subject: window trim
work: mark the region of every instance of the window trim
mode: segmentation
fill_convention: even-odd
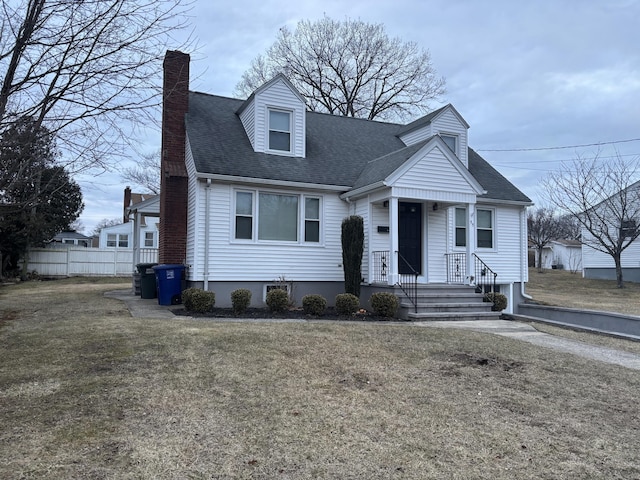
[[[154,248],[155,246],[155,233],[152,231],[145,231],[144,234],[144,247],[142,248]],[[150,239],[146,237],[148,236],[147,235],[151,234],[151,245],[148,245],[147,242]]]
[[[632,219],[625,219],[621,221],[620,228],[620,237],[624,239],[634,237],[638,229],[638,226],[636,220],[631,218]]]
[[[487,251],[491,250],[495,250],[496,246],[496,213],[495,208],[483,207],[476,207],[476,248],[481,249]],[[490,212],[491,224],[491,228],[481,228],[484,230],[491,230],[491,247],[482,247],[478,245],[479,237],[478,233],[481,229],[479,226],[478,217],[478,211],[486,211]]]
[[[316,247],[324,247],[324,228],[323,224],[325,216],[324,207],[324,196],[320,194],[307,194],[299,192],[289,192],[281,190],[263,189],[254,189],[238,188],[232,190],[231,212],[230,219],[230,243],[235,243],[271,245],[298,245]],[[297,230],[297,236],[296,240],[268,240],[260,239],[258,235],[260,219],[259,206],[259,198],[260,194],[280,195],[293,197],[297,197],[298,201],[296,222]],[[251,238],[236,238],[236,220],[238,216],[248,216],[246,215],[237,215],[237,194],[241,192],[252,194],[252,221]],[[309,221],[318,221],[318,241],[306,241],[306,199],[316,199],[319,201],[318,210],[319,219],[309,219]]]
[[[293,130],[294,120],[294,111],[276,107],[267,106],[266,120],[265,125],[266,123],[266,151],[270,153],[293,156],[294,154],[294,135]],[[270,136],[271,131],[281,133],[289,133],[289,150],[283,150],[272,148],[271,149]],[[271,112],[284,113],[289,116],[289,130],[287,131],[279,130],[271,128]]]
[[[459,135],[457,134],[450,133],[444,132],[440,132],[439,134],[444,143],[451,149],[451,148],[447,143],[445,139],[445,137],[452,138],[454,141],[454,146],[453,153],[457,156],[460,149],[459,146]]]
[[[118,244],[118,234],[114,233],[107,233],[106,242],[106,247],[109,248],[116,248]]]
[[[467,208],[463,207],[455,207],[454,210],[454,248],[466,248],[467,232],[468,221],[467,220]],[[464,226],[458,226],[457,221],[457,211],[460,210],[464,212],[465,223]],[[464,230],[464,243],[458,246],[457,239],[457,233],[458,229]]]
[[[496,210],[494,207],[476,206],[475,211],[476,249],[486,251],[495,251],[497,247],[496,226]],[[478,211],[488,211],[491,213],[491,217],[492,247],[480,247],[478,244],[479,238],[478,231],[482,229],[478,225]],[[453,249],[460,250],[466,249],[466,226],[465,229],[465,245],[456,245],[456,233],[457,227],[455,210],[460,209],[465,211],[465,216],[468,222],[468,209],[464,206],[456,206],[453,210]],[[481,230],[490,230],[484,228]]]

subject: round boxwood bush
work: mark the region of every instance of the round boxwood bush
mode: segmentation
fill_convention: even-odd
[[[311,294],[303,296],[302,300],[302,304],[303,310],[305,314],[319,316],[323,314],[325,310],[327,305],[327,301],[322,295],[316,294]]]
[[[335,301],[336,312],[340,315],[352,315],[358,311],[360,305],[359,302],[359,298],[353,294],[349,293],[343,293],[337,295]]]
[[[385,292],[376,292],[370,298],[370,303],[376,315],[387,317],[394,317],[399,306],[399,302],[397,296],[391,293]]]
[[[269,308],[271,312],[283,312],[288,307],[289,303],[289,299],[287,291],[279,288],[275,288],[266,293],[266,303]]]
[[[250,305],[252,295],[250,290],[246,289],[235,289],[231,294],[232,305],[234,314],[242,314],[247,310]]]
[[[184,306],[187,311],[198,313],[206,313],[211,311],[215,305],[215,293],[210,291],[205,291],[201,289],[193,288],[188,288],[182,292],[182,299]]]
[[[492,311],[502,311],[507,308],[507,297],[503,294],[496,292],[489,292],[484,295],[484,301],[493,303]]]

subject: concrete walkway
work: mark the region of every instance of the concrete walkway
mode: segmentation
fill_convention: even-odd
[[[640,370],[640,355],[585,343],[540,332],[528,324],[516,321],[502,320],[478,320],[476,321],[440,321],[400,323],[391,322],[395,325],[402,325],[432,328],[450,328],[467,329],[479,332],[488,333],[509,337],[528,342],[539,346],[577,355],[582,357],[622,366],[633,369]],[[105,296],[123,301],[133,317],[143,318],[172,319],[177,318],[170,309],[177,307],[162,306],[158,304],[156,299],[142,299],[134,294],[129,290],[106,291]],[[224,319],[216,318],[216,321],[243,322],[275,321],[282,322],[304,322],[307,320],[276,320],[242,319],[234,318]],[[179,317],[184,320],[190,317]]]
[[[515,321],[503,320],[494,320],[490,321],[449,321],[427,322],[414,322],[415,326],[434,328],[454,328],[465,329],[513,338],[544,347],[607,363],[618,365],[633,369],[640,370],[640,355],[600,346],[597,346],[574,340],[540,332],[528,324]]]

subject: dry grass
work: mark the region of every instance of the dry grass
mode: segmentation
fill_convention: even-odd
[[[248,478],[491,479],[619,479],[640,478],[637,456],[640,421],[637,404],[640,381],[635,371],[541,349],[517,340],[458,330],[415,328],[409,325],[318,323],[296,324],[229,324],[203,320],[164,320],[132,319],[119,301],[102,297],[101,292],[113,286],[53,282],[5,287],[0,290],[0,310],[6,322],[0,329],[0,457],[0,478],[116,478],[203,479]]]
[[[621,289],[617,288],[615,281],[603,280],[595,280],[583,278],[580,273],[573,274],[565,270],[544,270],[542,274],[535,269],[529,269],[529,281],[526,288],[529,295],[533,296],[534,300],[542,304],[622,313],[631,315],[640,316],[640,283],[625,282],[625,288]]]

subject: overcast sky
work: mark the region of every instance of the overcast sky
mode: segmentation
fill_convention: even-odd
[[[198,45],[197,51],[191,52],[191,90],[233,97],[235,86],[253,58],[273,43],[278,29],[285,25],[294,28],[300,19],[316,20],[325,15],[338,20],[348,17],[371,23],[383,23],[389,36],[413,42],[430,51],[434,67],[447,81],[447,94],[435,108],[451,102],[470,125],[468,144],[538,204],[542,202],[539,179],[559,167],[559,162],[580,156],[590,158],[599,153],[603,161],[617,153],[634,158],[640,152],[640,0],[393,0],[325,0],[318,2],[271,0],[195,0],[193,8],[193,36]],[[122,215],[123,188],[128,184],[117,173],[104,175],[96,181],[80,178],[86,207],[81,219],[87,234],[102,218],[116,218]],[[159,150],[159,133],[152,133],[140,140],[143,151]],[[543,150],[518,151],[542,147],[572,147]],[[600,146],[576,147],[600,142]]]

